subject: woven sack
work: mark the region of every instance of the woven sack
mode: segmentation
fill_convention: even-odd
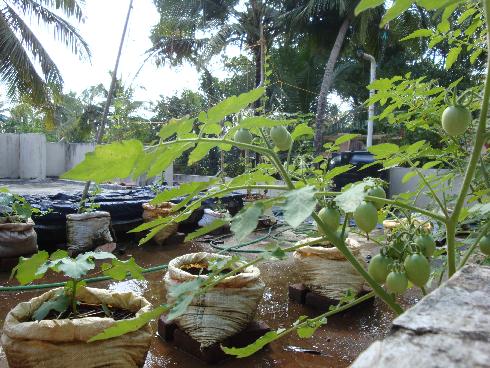
[[[213,288],[205,293],[194,298],[183,315],[177,317],[175,321],[180,328],[201,344],[201,348],[207,347],[215,343],[219,342],[244,330],[253,319],[258,305],[262,297],[265,286],[260,277],[260,270],[254,266],[249,266],[240,273],[226,278]],[[180,268],[186,265],[197,264],[205,264],[212,259],[226,259],[231,257],[209,253],[202,252],[183,255],[170,261],[164,280],[167,291],[167,303],[176,302],[169,293],[170,288],[179,284],[199,278],[208,279],[205,275],[193,275]]]
[[[356,293],[360,292],[364,289],[365,283],[363,278],[354,268],[351,264],[336,247],[324,244],[328,246],[305,246],[300,248],[294,252],[293,257],[295,268],[305,286],[307,286],[310,290],[328,298],[338,300],[342,298],[350,288]],[[366,263],[360,254],[360,246],[358,242],[353,239],[347,238],[346,243],[351,252],[362,265],[366,268]],[[304,243],[313,241],[316,238],[309,238],[302,241]]]
[[[69,214],[66,216],[67,220],[67,234],[68,250],[71,256],[94,249],[98,246],[114,242],[110,232],[111,217],[109,212],[101,211],[96,211],[79,214]]]
[[[29,255],[36,253],[38,249],[37,242],[37,235],[34,229],[34,222],[29,218],[26,223],[0,223],[0,258],[10,258]]]
[[[52,299],[61,288],[45,293],[26,302],[20,303],[9,312],[5,319],[1,341],[10,368],[82,368],[115,367],[122,368],[143,367],[153,334],[148,324],[136,331],[114,338],[88,343],[87,340],[113,325],[115,321],[111,318],[89,317],[78,319],[70,319],[31,321],[31,316],[43,302]],[[103,303],[135,312],[136,316],[151,310],[151,305],[146,299],[130,292],[124,293],[110,292],[104,289],[88,288],[81,288],[78,293],[78,299],[86,303],[95,304]]]

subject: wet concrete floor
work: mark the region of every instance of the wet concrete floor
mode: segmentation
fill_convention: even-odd
[[[331,317],[326,325],[317,330],[311,339],[300,339],[293,333],[273,343],[267,348],[251,357],[243,359],[232,359],[219,365],[224,368],[277,367],[287,368],[346,367],[365,349],[374,341],[383,337],[388,331],[394,315],[380,300],[376,300],[373,305],[366,306]],[[296,304],[288,299],[288,285],[300,282],[295,273],[291,256],[285,260],[263,263],[259,265],[266,287],[263,299],[258,308],[256,319],[264,321],[273,329],[290,326],[300,315],[315,316],[321,313],[308,307]],[[185,253],[204,251],[216,251],[206,242],[197,242],[170,246],[147,245],[139,248],[133,244],[128,245],[125,254],[119,258],[125,259],[133,256],[142,267],[149,267],[167,263],[173,258]],[[169,367],[206,367],[207,365],[166,343],[155,334],[144,368]],[[96,287],[107,287],[112,290],[123,291],[130,290],[144,295],[154,306],[165,301],[165,291],[162,282],[164,271],[146,274],[146,281],[101,282],[89,286]],[[19,302],[27,300],[42,293],[43,292],[0,293],[0,322],[1,326],[8,311]],[[406,306],[416,303],[420,297],[418,294],[410,293],[400,302]],[[16,285],[15,281],[8,281],[9,274],[0,274],[0,285]],[[363,252],[364,257],[376,251],[373,243],[366,243]],[[291,241],[298,237],[290,231],[282,234]],[[48,282],[59,281],[55,274],[43,281]],[[0,355],[0,368],[7,368],[5,360]],[[226,240],[224,246],[232,246],[234,239]],[[261,247],[260,243],[246,249]],[[257,237],[264,234],[254,233]],[[242,255],[246,258],[251,255]]]

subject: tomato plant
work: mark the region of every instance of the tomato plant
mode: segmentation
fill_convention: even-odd
[[[445,272],[449,278],[464,265],[478,244],[487,244],[489,199],[488,152],[482,148],[489,137],[487,119],[490,96],[490,69],[487,69],[485,86],[475,86],[462,93],[459,101],[451,101],[451,106],[462,106],[478,118],[462,140],[457,134],[463,130],[460,125],[445,124],[449,131],[441,130],[441,117],[448,104],[446,90],[454,90],[460,81],[456,80],[449,86],[437,86],[435,81],[427,81],[422,77],[413,80],[410,74],[377,80],[369,87],[378,91],[368,99],[368,104],[380,103],[383,109],[376,120],[386,120],[391,124],[401,124],[408,129],[426,129],[441,135],[441,146],[435,147],[423,140],[404,145],[387,142],[368,148],[383,169],[401,166],[409,170],[400,181],[405,184],[416,177],[418,182],[412,191],[388,198],[378,182],[370,178],[348,186],[340,192],[331,192],[329,184],[335,176],[353,169],[349,164],[329,170],[326,157],[291,157],[292,148],[299,140],[312,135],[311,130],[292,119],[284,119],[277,114],[264,114],[264,106],[254,112],[263,114],[241,119],[236,126],[221,123],[231,116],[239,114],[257,101],[263,100],[267,84],[242,95],[230,97],[193,118],[173,119],[160,130],[158,144],[147,147],[137,140],[123,141],[99,147],[80,164],[64,176],[72,179],[102,181],[146,174],[149,178],[158,175],[177,158],[189,150],[189,164],[201,161],[213,147],[228,151],[234,146],[260,155],[260,162],[251,170],[224,183],[215,180],[191,183],[159,193],[152,203],[158,203],[182,196],[187,198],[173,208],[171,215],[140,226],[133,231],[149,231],[142,244],[171,223],[184,221],[209,198],[217,198],[236,190],[274,190],[282,193],[277,196],[250,203],[231,220],[231,229],[240,242],[255,229],[261,215],[273,205],[282,207],[285,222],[295,228],[310,217],[316,222],[321,238],[336,247],[379,297],[397,314],[404,312],[393,294],[402,294],[408,288],[408,279],[422,290],[430,277],[431,265],[426,257],[439,257],[445,269],[439,268],[441,279]],[[379,241],[382,255],[374,257],[367,271],[348,247],[344,237],[353,230],[347,224],[353,218],[365,237],[378,225],[378,217],[389,216],[400,225]],[[300,319],[289,329],[273,332],[252,347],[227,351],[238,356],[245,356],[263,347],[267,343],[311,324],[318,328],[331,311],[313,319]],[[207,285],[187,285],[175,291],[183,293],[178,304],[166,306],[175,316],[182,312],[192,297],[215,285],[214,281]],[[281,256],[309,243],[283,248],[275,244],[247,263],[251,264]],[[473,230],[466,240],[470,245],[466,250],[456,248],[456,234],[464,225],[471,225]],[[440,230],[445,240],[444,249],[434,250],[434,240],[424,234],[435,227]],[[326,152],[330,154],[355,135],[347,135],[325,145]],[[334,201],[339,213],[326,209],[316,212],[317,206]],[[379,1],[360,1],[358,11],[372,7]],[[107,334],[111,336],[124,330],[123,326],[117,325]],[[471,116],[463,111],[464,125],[471,123]],[[397,15],[402,7],[396,7],[384,17]],[[455,63],[458,55],[453,50],[448,66]],[[340,212],[344,218],[341,231],[337,231]],[[212,226],[199,230],[201,235],[216,228]],[[343,309],[358,302],[363,297],[346,304]],[[428,6],[439,7],[433,2],[423,2]],[[283,157],[278,151],[288,151],[287,158]],[[421,195],[428,201],[427,205],[421,204]],[[488,16],[487,0],[483,9]],[[479,102],[472,99],[483,94]],[[462,122],[461,116],[453,121]],[[456,263],[459,254],[461,261]]]

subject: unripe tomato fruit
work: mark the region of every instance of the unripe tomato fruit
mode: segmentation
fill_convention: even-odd
[[[384,198],[386,198],[386,193],[384,189],[380,186],[376,186],[368,190],[367,195],[372,196]],[[377,209],[381,209],[382,208],[384,204],[382,201],[376,200],[374,200],[370,201],[374,204]]]
[[[426,234],[418,236],[415,240],[415,243],[419,246],[422,253],[425,257],[431,257],[433,254],[436,248],[436,244],[434,240],[430,235]]]
[[[406,291],[406,290],[408,286],[408,280],[404,272],[397,272],[391,271],[388,275],[386,279],[386,285],[387,289],[389,292],[397,294],[401,294]]]
[[[321,209],[318,214],[321,219],[324,223],[332,232],[336,231],[340,223],[340,216],[341,218],[340,212],[336,209],[331,207],[327,207],[322,209]],[[319,233],[325,235],[321,228],[319,226],[318,229]]]
[[[253,138],[252,135],[249,130],[242,128],[238,130],[237,130],[234,136],[234,141],[240,143],[249,144],[251,143]]]
[[[490,256],[490,236],[488,235],[481,237],[479,244],[480,250],[484,255]]]
[[[470,111],[466,108],[462,106],[448,106],[444,111],[442,115],[442,125],[447,134],[451,136],[457,136],[463,134],[468,128],[472,120],[472,116]]]
[[[368,272],[373,278],[377,282],[381,284],[385,283],[387,276],[390,273],[389,268],[393,261],[388,257],[378,254],[371,259],[368,268]]]
[[[280,151],[284,151],[289,150],[290,147],[292,143],[292,139],[290,134],[287,129],[283,126],[276,126],[271,128],[270,133],[271,139],[274,144]]]
[[[367,233],[371,232],[376,226],[378,222],[377,211],[375,205],[369,202],[363,202],[358,206],[354,212],[353,216],[356,223],[358,227],[362,230]]]
[[[423,287],[429,279],[430,275],[430,266],[429,262],[426,257],[421,254],[416,253],[410,255],[406,257],[404,262],[404,266],[408,279],[415,285],[419,287]]]

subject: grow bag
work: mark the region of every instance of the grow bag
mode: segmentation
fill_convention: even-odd
[[[166,217],[170,215],[173,206],[176,206],[169,202],[164,202],[156,206],[152,205],[148,203],[143,204],[143,219],[145,222],[149,222],[158,218],[162,217]],[[178,223],[171,222],[160,231],[152,238],[157,244],[161,245],[165,243],[165,240],[177,232],[178,228]]]
[[[89,339],[116,323],[113,318],[88,317],[77,319],[70,319],[30,321],[32,313],[44,302],[53,298],[60,289],[54,289],[30,300],[19,304],[8,313],[5,320],[1,342],[10,368],[68,367],[73,368],[117,367],[126,368],[143,366],[152,337],[152,330],[148,324],[136,331],[111,339],[88,343]],[[139,315],[150,310],[151,306],[147,300],[132,293],[122,293],[110,292],[104,289],[86,288],[80,288],[78,300],[96,305],[102,303],[129,310]]]
[[[201,349],[221,341],[244,330],[254,318],[257,306],[262,297],[265,286],[260,277],[260,270],[253,266],[249,266],[240,273],[226,278],[213,288],[204,294],[194,297],[184,314],[176,318],[175,322],[180,328],[201,344]],[[206,275],[194,275],[180,268],[186,265],[202,264],[206,265],[212,259],[227,259],[231,257],[202,252],[183,255],[170,261],[164,280],[167,292],[167,303],[172,303],[176,301],[169,292],[171,288],[184,282],[191,281],[197,278],[207,279]]]
[[[110,232],[110,228],[111,218],[109,212],[98,211],[80,214],[70,214],[66,216],[67,222],[67,235],[68,249],[71,255],[75,255],[95,248],[100,245],[114,242]]]
[[[28,219],[27,223],[2,223],[0,218],[0,258],[10,258],[29,255],[37,252],[37,236],[34,227],[34,222],[30,219]]]
[[[357,294],[363,290],[365,284],[364,280],[339,250],[332,245],[325,243],[326,246],[305,246],[294,252],[293,256],[295,267],[305,286],[317,293],[328,298],[338,300],[342,298],[350,288]],[[358,242],[351,238],[347,238],[346,243],[351,252],[362,265],[366,268],[366,264],[364,260],[360,255],[360,246]],[[314,238],[309,238],[302,241],[306,243],[315,240]]]

